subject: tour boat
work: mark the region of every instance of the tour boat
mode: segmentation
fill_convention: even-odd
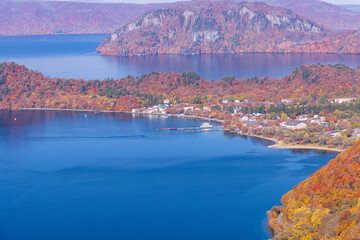
[[[210,123],[206,122],[202,124],[201,127],[202,128],[208,129],[206,128],[212,128],[213,127]]]

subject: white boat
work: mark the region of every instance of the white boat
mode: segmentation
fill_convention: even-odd
[[[208,122],[203,123],[200,127],[201,128],[208,129],[214,127]]]

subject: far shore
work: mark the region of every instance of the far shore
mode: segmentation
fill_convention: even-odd
[[[74,109],[68,109],[48,108],[18,108],[14,109],[11,109],[11,111],[22,110],[33,110],[40,111],[38,110],[49,111],[61,111],[80,112],[90,112],[98,114],[99,113],[123,113],[130,114],[143,115],[162,116],[171,116],[189,118],[204,120],[212,122],[223,123],[224,121],[219,119],[209,118],[200,116],[192,115],[172,114],[151,113],[133,112],[124,111],[120,111],[100,110],[101,111],[94,110]],[[9,110],[7,109],[1,109],[4,110]]]
[[[171,116],[189,118],[201,120],[211,121],[212,122],[222,123],[225,121],[218,119],[210,118],[199,116],[192,115],[172,114],[150,113],[144,113],[138,112],[136,113],[124,111],[117,111],[103,110],[99,111],[95,110],[71,109],[44,108],[18,108],[16,109],[11,109],[12,111],[21,110],[33,110],[56,111],[61,111],[82,112],[105,113],[121,113],[141,115],[165,116]],[[279,149],[299,149],[318,150],[322,150],[341,153],[346,149],[332,148],[324,146],[311,145],[309,144],[305,145],[285,144],[277,139],[261,136],[251,134],[237,133],[238,135],[251,137],[254,138],[258,138],[270,141],[275,144],[268,146],[268,148]],[[1,110],[7,110],[6,108]]]

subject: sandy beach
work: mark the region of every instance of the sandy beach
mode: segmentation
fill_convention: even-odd
[[[346,149],[332,148],[326,146],[322,146],[307,144],[301,145],[285,144],[282,142],[274,138],[265,137],[256,135],[248,134],[240,134],[239,132],[239,135],[243,136],[247,136],[251,137],[258,138],[266,140],[271,141],[275,144],[268,146],[268,148],[279,149],[301,149],[318,150],[322,150],[336,152],[342,152]]]

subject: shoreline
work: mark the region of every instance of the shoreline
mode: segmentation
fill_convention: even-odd
[[[99,111],[95,110],[77,109],[67,109],[47,108],[18,108],[14,109],[0,109],[1,110],[17,111],[18,110],[27,110],[42,111],[40,110],[47,111],[59,111],[80,112],[90,112],[98,114],[101,113],[121,113],[130,114],[154,116],[171,116],[178,117],[191,118],[201,120],[205,120],[211,122],[223,123],[224,121],[225,120],[216,119],[212,118],[212,119],[205,117],[193,115],[170,114],[152,113],[146,113],[136,112],[136,113],[125,111],[119,111],[103,110]]]
[[[249,52],[227,52],[199,53],[191,53],[189,54],[175,53],[145,54],[120,55],[114,54],[102,54],[100,50],[99,52],[97,47],[96,52],[101,56],[105,56],[122,57],[126,58],[137,57],[158,56],[188,56],[215,55],[227,55],[248,54],[273,54],[292,55],[296,55],[294,54],[303,55],[314,55],[318,54],[333,55],[360,55],[360,52],[354,52],[350,53],[350,52],[345,53],[329,52],[260,52],[255,52],[257,51]]]
[[[335,148],[331,148],[324,146],[319,146],[307,144],[307,145],[285,144],[282,142],[274,138],[272,138],[261,136],[250,134],[246,134],[236,133],[241,136],[245,136],[267,140],[273,142],[273,144],[268,146],[267,147],[267,148],[274,149],[294,149],[313,150],[322,150],[331,152],[335,152],[340,153],[346,150],[344,149]]]
[[[114,111],[106,110],[98,111],[94,110],[74,109],[68,109],[46,108],[19,108],[15,109],[0,109],[1,110],[9,110],[14,111],[19,110],[52,111],[62,111],[79,112],[83,112],[104,113],[121,113],[130,114],[154,116],[168,116],[181,117],[200,120],[203,120],[211,122],[223,123],[225,120],[215,119],[210,119],[206,117],[191,115],[172,114],[150,113],[136,113],[124,111]],[[266,140],[273,142],[272,145],[267,146],[267,148],[276,149],[298,149],[317,150],[321,150],[340,153],[346,150],[344,149],[334,148],[330,148],[325,146],[307,145],[287,145],[276,139],[257,135],[233,132],[241,136],[244,136]]]
[[[322,150],[327,151],[340,153],[345,151],[345,149],[333,148],[328,147],[324,146],[308,145],[293,145],[277,144],[273,144],[275,145],[268,146],[268,148],[279,149],[300,149],[317,150]]]

